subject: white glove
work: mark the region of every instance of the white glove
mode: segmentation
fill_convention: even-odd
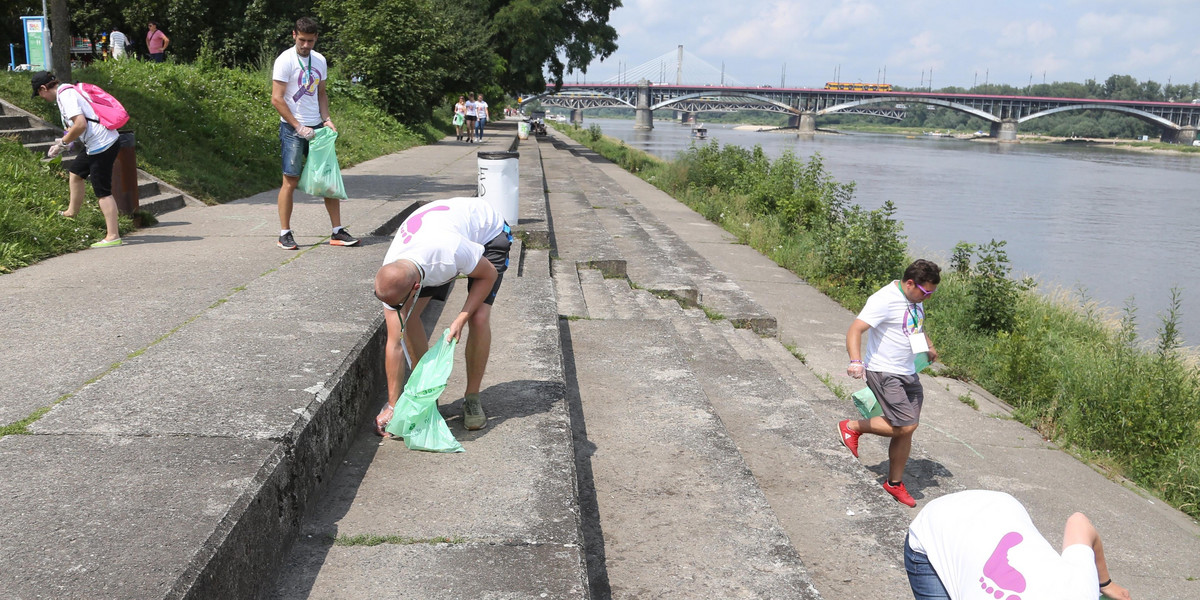
[[[851,362],[847,368],[847,374],[851,377],[857,379],[862,379],[865,374],[865,366],[860,362]]]
[[[61,140],[55,140],[54,144],[48,149],[47,154],[47,158],[53,158],[59,155],[65,150],[66,146],[62,144]]]
[[[298,136],[306,140],[311,140],[315,135],[315,131],[311,128],[307,126],[301,126],[296,132]]]

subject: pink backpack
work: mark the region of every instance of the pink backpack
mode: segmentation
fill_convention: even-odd
[[[74,87],[89,104],[99,119],[86,119],[93,122],[97,122],[104,127],[111,130],[116,130],[125,125],[129,120],[129,115],[118,100],[98,86],[83,82],[79,82],[64,87]]]

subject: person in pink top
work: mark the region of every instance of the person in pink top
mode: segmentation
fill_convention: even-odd
[[[170,41],[168,37],[160,30],[156,21],[148,21],[148,32],[146,37],[147,49],[150,59],[154,62],[161,63],[165,61],[165,50],[169,45]]]

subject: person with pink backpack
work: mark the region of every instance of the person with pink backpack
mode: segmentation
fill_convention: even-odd
[[[61,138],[55,140],[47,155],[52,158],[59,155],[76,140],[82,143],[85,151],[72,161],[68,167],[70,196],[68,209],[59,213],[66,217],[74,217],[81,209],[85,194],[84,181],[90,180],[106,224],[106,237],[92,245],[93,248],[115,247],[122,244],[118,226],[118,207],[112,193],[113,168],[119,149],[117,129],[127,122],[128,115],[116,100],[99,88],[90,84],[61,84],[51,72],[43,71],[32,76],[32,96],[56,103],[66,132]]]

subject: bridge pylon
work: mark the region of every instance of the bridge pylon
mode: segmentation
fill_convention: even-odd
[[[990,137],[998,139],[1001,142],[1017,142],[1017,119],[1006,118],[998,122],[991,123],[990,132]]]
[[[637,93],[637,98],[635,112],[635,130],[653,130],[653,112],[651,108],[651,93],[650,89],[651,83],[648,79],[643,79],[638,82]]]

